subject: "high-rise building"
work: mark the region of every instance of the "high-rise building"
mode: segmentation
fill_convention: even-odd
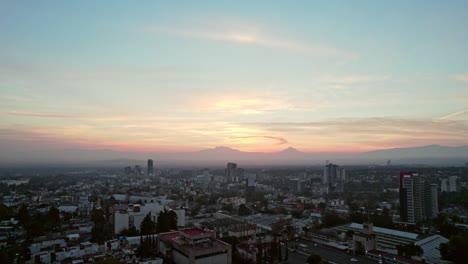
[[[415,223],[422,220],[430,218],[437,214],[436,209],[438,212],[437,199],[437,191],[429,181],[415,172],[400,172],[399,182],[400,198],[400,215],[401,221],[406,222]]]
[[[448,192],[449,189],[448,184],[448,179],[441,179],[441,192]]]
[[[233,183],[238,182],[237,179],[237,165],[238,164],[229,162],[228,164],[227,162],[227,169],[226,167],[225,172],[226,182],[229,183]]]
[[[438,204],[438,185],[436,184],[431,184],[431,196],[432,202],[431,200],[432,208],[432,216],[433,218],[437,217],[438,213],[439,213]]]
[[[330,191],[343,191],[344,187],[344,183],[346,179],[346,176],[345,169],[340,167],[340,166],[331,163],[327,165],[326,165],[324,169],[324,172],[322,180],[322,184],[328,186]]]
[[[457,176],[450,176],[448,180],[449,180],[449,186],[448,191],[451,192],[456,192],[460,191],[459,186],[460,188],[459,179]]]
[[[390,166],[391,166],[391,160],[387,160],[387,164],[385,165]]]
[[[441,192],[456,192],[460,191],[460,189],[459,178],[456,176],[450,176],[450,177],[442,179],[441,180]]]
[[[154,171],[153,166],[153,161],[152,159],[148,159],[147,164],[147,175],[153,175]]]

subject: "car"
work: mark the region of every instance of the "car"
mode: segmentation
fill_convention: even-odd
[[[296,252],[296,249],[292,248],[291,247],[290,252]]]
[[[350,261],[353,262],[357,262],[359,261],[355,258],[351,258]]]
[[[318,246],[317,242],[316,244],[315,242],[314,246]]]

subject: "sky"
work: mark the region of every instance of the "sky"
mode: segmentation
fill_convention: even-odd
[[[308,152],[361,152],[388,148],[420,146],[434,144],[457,146],[468,144],[468,7],[468,1],[182,1],[8,1],[0,0],[0,152],[61,149],[104,149],[143,152],[149,151],[170,152],[194,151],[217,146],[225,146],[245,151],[273,152],[292,147]]]

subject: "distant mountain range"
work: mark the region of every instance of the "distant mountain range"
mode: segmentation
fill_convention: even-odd
[[[331,162],[343,164],[385,164],[387,160],[392,160],[392,165],[413,163],[433,165],[464,165],[468,160],[468,146],[455,147],[435,145],[426,146],[407,148],[397,148],[350,154],[330,153],[317,153],[303,152],[291,147],[278,152],[269,153],[257,152],[246,152],[226,147],[219,146],[214,148],[191,152],[172,153],[152,152],[145,153],[108,150],[98,150],[72,149],[23,152],[24,153],[0,152],[0,165],[25,164],[82,164],[110,166],[120,166],[136,164],[144,164],[147,159],[152,158],[157,164],[174,165],[193,165],[208,166],[217,165],[221,166],[230,161],[246,165],[310,165],[323,164],[327,159]]]

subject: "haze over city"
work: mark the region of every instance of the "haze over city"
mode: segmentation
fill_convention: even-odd
[[[466,264],[468,253],[468,1],[401,0],[249,1],[140,1],[106,0],[93,1],[23,0],[0,0],[0,263],[27,264],[304,264]]]
[[[292,147],[304,152],[327,153],[359,153],[374,150],[432,145],[455,146],[468,145],[468,102],[467,3],[463,1],[402,1],[382,2],[370,1],[358,6],[351,2],[333,1],[319,2],[299,1],[294,4],[264,1],[239,5],[227,2],[189,2],[182,5],[159,2],[130,3],[125,1],[73,2],[48,1],[34,2],[2,1],[0,11],[0,154],[1,160],[20,161],[23,154],[30,159],[48,160],[45,154],[55,150],[107,150],[137,153],[156,152],[168,153],[197,151],[222,146],[248,152],[276,152]]]

